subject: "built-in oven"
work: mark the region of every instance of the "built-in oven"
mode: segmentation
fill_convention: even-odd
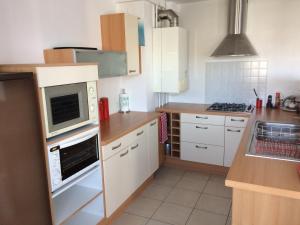
[[[49,168],[52,191],[53,192],[82,175],[88,172],[99,165],[99,127],[94,127],[78,133],[70,134],[65,138],[58,138],[48,143],[48,153],[47,151],[48,158]]]

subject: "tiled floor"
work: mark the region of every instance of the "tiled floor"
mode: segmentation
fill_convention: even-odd
[[[191,172],[167,167],[163,167],[158,171],[152,184],[126,209],[125,213],[114,222],[113,225],[231,225],[231,218],[230,214],[231,208],[231,189],[224,186],[225,178],[220,176],[205,174],[198,172]]]

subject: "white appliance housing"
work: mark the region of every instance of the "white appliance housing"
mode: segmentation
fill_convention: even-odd
[[[51,184],[51,188],[52,192],[53,192],[75,179],[84,174],[90,171],[95,167],[100,166],[99,142],[100,144],[99,133],[99,127],[94,127],[69,137],[63,138],[56,141],[55,140],[48,144],[47,148],[47,152]]]
[[[169,93],[180,93],[186,90],[188,86],[188,82],[187,55],[187,32],[184,28],[178,27],[165,27],[161,28],[153,28],[153,60],[154,88],[154,92]]]
[[[37,67],[37,79],[38,85],[41,89],[43,114],[45,125],[46,138],[50,138],[55,136],[91,123],[98,123],[97,96],[97,88],[98,70],[97,65],[83,65],[77,66],[45,66]]]

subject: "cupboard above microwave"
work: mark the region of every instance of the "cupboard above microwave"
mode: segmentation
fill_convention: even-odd
[[[97,97],[97,89],[98,69],[96,65],[87,65],[83,66],[71,66],[49,67],[37,67],[37,76],[38,84],[41,90],[42,113],[44,121],[46,137],[49,138],[83,126],[89,124],[96,123],[98,122]]]

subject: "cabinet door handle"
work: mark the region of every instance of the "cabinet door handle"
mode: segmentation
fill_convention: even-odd
[[[232,122],[244,122],[246,120],[242,119],[231,119]]]
[[[136,70],[129,70],[129,74],[130,73],[136,72]]]
[[[197,145],[195,147],[199,149],[207,149],[209,147],[205,147]]]
[[[196,119],[208,119],[208,117],[196,116]]]
[[[241,132],[241,130],[237,130],[227,129],[228,132]]]
[[[122,157],[128,154],[129,151],[128,150],[124,153],[120,154],[120,157]]]
[[[143,131],[142,131],[138,133],[137,132],[137,136],[139,136],[143,134],[145,132]]]
[[[152,126],[156,125],[156,122],[154,122],[149,125]]]
[[[131,151],[132,150],[136,149],[139,145],[139,144],[134,145],[136,146],[131,147]]]
[[[196,126],[197,129],[206,129],[204,130],[208,129],[208,127],[204,127]]]
[[[115,150],[121,147],[122,143],[121,143],[116,146],[112,147],[112,150]]]

